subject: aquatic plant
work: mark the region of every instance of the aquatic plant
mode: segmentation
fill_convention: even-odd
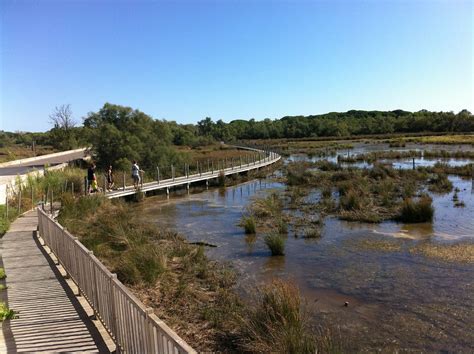
[[[429,188],[430,191],[438,193],[447,193],[451,191],[453,187],[452,183],[448,178],[446,174],[441,173],[437,173],[432,177],[428,180]]]
[[[255,234],[256,232],[256,222],[255,218],[251,215],[243,215],[241,219],[240,225],[244,227],[245,234]]]
[[[432,200],[429,196],[425,195],[416,200],[409,198],[405,199],[402,205],[399,217],[398,219],[403,222],[413,223],[426,222],[431,222],[433,218],[434,213],[434,209],[432,206]]]
[[[267,246],[271,252],[272,256],[277,256],[284,255],[285,241],[284,237],[278,234],[274,233],[270,233],[265,236],[264,241]]]
[[[316,338],[311,332],[309,324],[302,310],[301,300],[298,288],[291,283],[284,282],[280,280],[274,280],[274,281],[259,288],[255,297],[255,302],[254,307],[250,308],[247,316],[241,319],[241,327],[240,340],[243,351],[260,352],[307,353],[313,353],[317,352]]]

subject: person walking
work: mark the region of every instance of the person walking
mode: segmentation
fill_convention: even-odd
[[[114,176],[112,166],[113,165],[109,165],[109,168],[106,174],[107,184],[107,190],[109,191],[113,190],[114,186]]]
[[[93,182],[97,180],[96,179],[95,173],[96,167],[95,163],[92,162],[89,166],[87,172],[87,185],[88,189],[87,189],[89,194],[91,193],[92,189]]]
[[[139,189],[141,181],[140,172],[145,172],[141,170],[140,169],[138,165],[136,160],[133,161],[132,170],[132,176],[134,184],[134,188],[137,189]]]

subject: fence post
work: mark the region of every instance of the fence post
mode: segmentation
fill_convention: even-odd
[[[157,167],[157,182],[159,185],[160,181],[160,173],[158,165]]]
[[[18,199],[18,215],[22,214],[21,213],[21,185],[19,186]]]
[[[125,179],[126,181],[125,174],[125,170],[123,173],[123,192],[125,189],[125,185],[126,183]]]
[[[9,213],[8,204],[8,199],[9,187],[7,184],[6,189],[6,219],[8,220]]]
[[[53,214],[53,197],[54,197],[53,193],[53,189],[51,187],[51,193],[50,208],[50,213]]]
[[[175,180],[175,174],[174,167],[175,166],[171,165],[172,179],[174,182]]]

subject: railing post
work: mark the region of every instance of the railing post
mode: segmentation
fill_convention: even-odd
[[[18,201],[18,215],[22,214],[21,213],[21,183],[19,186]]]
[[[175,174],[174,167],[175,166],[171,165],[172,179],[174,182],[175,180]]]
[[[160,181],[160,173],[158,165],[157,167],[157,182],[159,185]]]
[[[115,280],[117,279],[117,275],[115,273],[111,273],[109,279],[110,283],[110,287],[109,288],[111,293],[110,296],[111,308],[112,322],[111,320],[112,325],[111,332],[115,335],[116,343],[116,350],[117,354],[122,352],[121,343],[122,338],[121,337],[119,331],[117,331],[118,326],[117,323],[116,306],[115,301]]]
[[[126,186],[126,182],[125,171],[123,171],[123,191],[125,191]]]

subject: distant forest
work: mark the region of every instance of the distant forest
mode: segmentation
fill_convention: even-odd
[[[456,114],[452,112],[432,112],[424,110],[416,112],[410,112],[401,110],[389,111],[367,111],[353,110],[343,113],[331,113],[307,116],[287,116],[280,119],[250,120],[236,120],[226,123],[221,120],[215,122],[208,117],[195,124],[179,124],[173,121],[157,120],[142,112],[128,107],[106,103],[98,112],[91,112],[83,120],[82,126],[71,124],[71,119],[64,125],[58,120],[52,129],[44,133],[17,133],[0,132],[0,148],[13,144],[31,145],[33,141],[38,145],[50,145],[57,149],[68,149],[91,144],[98,155],[100,161],[108,161],[124,167],[134,159],[150,161],[150,164],[167,163],[175,163],[184,158],[172,148],[173,144],[193,147],[205,145],[218,141],[232,142],[237,140],[246,139],[337,137],[378,134],[437,132],[474,132],[474,115],[465,109]]]

